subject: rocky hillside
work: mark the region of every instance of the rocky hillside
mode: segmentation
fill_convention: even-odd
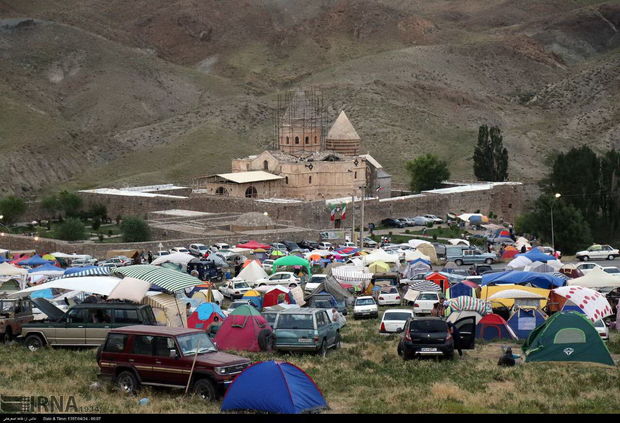
[[[6,177],[0,190],[30,196],[62,186],[71,188],[161,182],[187,182],[192,176],[229,171],[231,158],[260,151],[272,143],[275,96],[279,90],[309,85],[322,86],[331,119],[344,107],[362,139],[363,145],[402,183],[406,181],[404,162],[429,151],[448,159],[454,177],[472,179],[471,157],[479,124],[501,125],[510,156],[510,179],[534,181],[546,173],[543,163],[550,154],[586,142],[594,148],[620,147],[620,2],[575,0],[420,0],[264,0],[260,1],[186,0],[47,0],[0,1],[0,168]]]

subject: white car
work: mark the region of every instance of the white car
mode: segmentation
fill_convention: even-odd
[[[320,242],[318,245],[318,249],[321,250],[329,250],[334,246],[329,242]]]
[[[430,291],[432,292],[421,292],[415,300],[413,306],[415,315],[426,314],[430,314],[433,308],[434,304],[439,302],[440,298],[439,293]]]
[[[211,250],[215,252],[224,249],[224,250],[228,250],[231,248],[229,244],[225,243],[214,243],[210,248]]]
[[[607,326],[603,320],[599,319],[594,324],[595,328],[600,336],[602,340],[608,341],[609,339],[609,330]]]
[[[605,272],[610,274],[613,276],[620,276],[620,269],[617,267],[612,266],[608,266],[606,267],[602,267],[602,268]]]
[[[230,280],[223,286],[218,289],[223,295],[225,297],[236,299],[243,297],[243,295],[251,289],[251,288],[246,281],[236,280]]]
[[[375,248],[377,247],[377,242],[368,237],[365,237],[363,240],[363,245],[364,247]]]
[[[298,286],[301,281],[291,272],[278,272],[273,274],[267,278],[260,279],[256,281],[255,286],[267,285],[281,285],[285,287]]]
[[[414,312],[410,309],[389,309],[384,312],[380,326],[379,333],[397,333],[402,332],[406,322],[408,319],[414,317]]]
[[[322,274],[314,274],[310,280],[305,284],[304,289],[305,292],[310,293],[314,291],[318,286],[326,280],[327,276],[328,275]]]
[[[346,242],[342,244],[341,243],[340,248],[357,248],[357,244],[352,242]]]
[[[422,217],[424,217],[432,221],[436,224],[440,224],[443,223],[443,219],[431,214],[427,214]]]
[[[596,263],[592,262],[583,262],[585,263],[580,263],[575,266],[577,269],[581,270],[581,271],[584,275],[595,268],[598,268],[603,269],[601,268],[603,267]]]
[[[113,257],[106,260],[100,263],[99,262],[99,266],[127,266],[132,264],[132,260],[130,258],[123,256],[116,256],[118,257]]]
[[[389,287],[383,287],[377,294],[377,302],[379,306],[388,305],[401,305],[401,298],[400,294],[395,286],[391,286]]]
[[[353,309],[353,315],[355,319],[362,317],[371,317],[375,318],[378,317],[378,307],[373,297],[369,296],[364,296],[356,298]]]
[[[95,259],[89,256],[91,258],[79,258],[71,261],[71,267],[85,267],[94,265],[97,261],[97,259]]]
[[[262,265],[262,266],[265,271],[265,272],[269,273],[272,271],[274,260],[270,259],[263,260]]]
[[[199,243],[193,243],[195,244],[190,244],[188,249],[192,255],[199,256],[201,257],[205,255],[209,250],[209,249],[206,245]]]
[[[171,253],[183,253],[190,254],[190,252],[187,248],[183,247],[175,247],[170,250]]]
[[[157,251],[157,252],[153,254],[153,258],[159,258],[159,257],[171,254],[170,251],[164,250],[160,250],[162,251]]]
[[[619,250],[613,248],[609,245],[602,245],[596,244],[591,246],[586,250],[577,252],[575,257],[581,261],[598,260],[605,259],[609,260],[613,260],[620,255]]]

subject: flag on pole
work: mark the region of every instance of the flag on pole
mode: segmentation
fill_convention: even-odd
[[[346,219],[346,203],[343,203],[342,208],[341,215],[341,219],[344,220]]]

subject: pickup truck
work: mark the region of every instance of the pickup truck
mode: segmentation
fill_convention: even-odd
[[[489,264],[495,263],[498,259],[496,254],[492,253],[484,253],[477,249],[453,249],[448,247],[446,253],[446,259],[448,262],[453,261],[457,265],[468,265],[484,263]]]

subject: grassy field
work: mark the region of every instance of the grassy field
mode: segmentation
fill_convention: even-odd
[[[496,365],[503,343],[478,344],[474,351],[466,351],[463,357],[456,356],[453,361],[430,359],[403,361],[396,353],[398,336],[378,334],[379,320],[354,321],[351,317],[344,328],[342,350],[330,351],[325,360],[313,354],[240,353],[255,361],[275,359],[290,362],[305,370],[318,384],[330,406],[330,413],[620,413],[620,369],[595,364],[529,363],[505,369]],[[108,385],[92,389],[98,371],[94,350],[46,349],[31,354],[19,345],[0,346],[0,386],[4,395],[49,396],[74,396],[78,408],[99,413],[219,413],[219,403],[209,404],[190,396],[184,396],[181,390],[173,390],[144,388],[138,396],[126,396]],[[620,357],[620,334],[613,332],[609,347],[616,360]],[[140,398],[149,398],[149,404],[142,406],[137,404]],[[518,345],[513,344],[513,351],[519,353]]]

